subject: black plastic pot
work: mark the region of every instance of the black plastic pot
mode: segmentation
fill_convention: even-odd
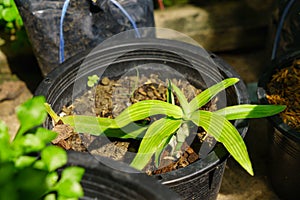
[[[64,52],[64,56],[66,59],[86,50],[94,47],[106,39],[114,35],[124,31],[133,29],[132,25],[125,15],[109,0],[104,0],[98,1],[94,4],[89,0],[79,0],[75,1],[70,1],[64,20],[63,26]],[[16,4],[21,15],[30,41],[41,70],[44,76],[60,64],[60,58],[59,54],[60,44],[60,24],[63,7],[66,0],[53,0],[49,1],[31,0],[15,0]],[[153,0],[127,0],[119,2],[135,22],[137,27],[154,27],[153,4]],[[148,33],[140,33],[143,35]]]
[[[89,154],[85,153],[75,152],[68,152],[68,165],[73,165],[83,167],[85,170],[85,172],[81,182],[84,192],[84,196],[80,199],[89,200],[97,199],[106,200],[114,200],[118,199],[127,200],[137,199],[146,200],[152,200],[181,199],[178,195],[159,183],[155,179],[144,174],[131,173],[129,174],[113,169],[107,167],[102,164]],[[135,172],[135,170],[124,165],[123,167],[121,163],[116,163],[116,161],[110,160],[106,158],[97,158],[100,159],[106,159],[106,162],[111,162],[115,165],[120,165],[124,170],[131,171]]]
[[[270,129],[268,134],[269,136],[269,146],[268,167],[269,179],[275,191],[282,199],[293,200],[300,199],[299,184],[300,186],[300,173],[299,169],[300,165],[300,133],[293,129],[283,122],[279,115],[276,115],[268,118],[272,128]],[[280,69],[291,66],[295,58],[300,58],[300,52],[295,52],[287,56],[276,59],[268,70],[260,79],[258,86],[258,97],[261,104],[269,104],[266,95],[268,94],[267,85],[271,79],[272,75],[276,72],[276,69]]]
[[[300,33],[300,17],[299,13],[300,1],[294,0],[275,0],[274,3],[274,10],[272,16],[272,22],[270,31],[271,35],[271,42],[274,43],[273,46],[272,59],[283,57],[287,55],[292,54],[299,50],[300,41],[299,37]]]
[[[103,73],[103,76],[116,77],[126,74],[129,70],[141,65],[152,66],[152,70],[158,71],[162,77],[173,75],[177,72],[181,73],[189,82],[198,87],[211,85],[227,77],[239,77],[231,67],[221,59],[213,54],[208,54],[205,50],[200,47],[177,41],[164,39],[137,39],[120,42],[117,41],[113,44],[103,46],[99,49],[88,54],[78,56],[68,60],[48,75],[40,85],[36,91],[35,95],[44,95],[53,108],[55,112],[59,112],[63,105],[68,105],[72,100],[72,96],[75,97],[81,94],[86,88],[87,75]],[[206,157],[184,168],[163,174],[157,175],[156,178],[179,194],[185,199],[216,199],[219,191],[226,161],[229,156],[228,151],[218,142]],[[249,103],[248,94],[244,84],[241,80],[238,84],[226,90],[227,105]],[[241,120],[237,120],[234,124],[242,135],[245,136],[248,126],[247,121]],[[52,128],[49,117],[44,125],[47,128]],[[171,70],[164,70],[163,66],[168,66]]]

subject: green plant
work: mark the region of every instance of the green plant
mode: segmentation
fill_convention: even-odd
[[[45,120],[47,114],[44,105],[45,101],[44,97],[34,97],[18,107],[16,111],[20,123],[20,127],[15,138],[11,141],[7,126],[0,120],[0,199],[8,199],[12,200],[25,199],[44,199],[48,200],[59,199],[76,199],[84,195],[80,182],[81,178],[84,173],[84,169],[76,166],[66,167],[62,171],[60,176],[56,169],[63,167],[67,162],[67,155],[65,151],[57,146],[46,145],[56,138],[57,133],[38,126]]]
[[[240,164],[249,174],[253,175],[253,170],[244,141],[237,130],[228,120],[265,117],[276,114],[284,110],[287,106],[267,105],[241,105],[231,106],[212,112],[199,109],[206,104],[217,94],[221,91],[237,83],[240,80],[236,78],[229,78],[210,87],[202,92],[189,102],[187,100],[179,88],[170,82],[167,95],[168,97],[168,102],[156,100],[147,100],[141,101],[130,106],[114,119],[103,118],[90,116],[68,116],[60,117],[51,109],[50,105],[46,104],[46,110],[55,122],[61,121],[74,127],[77,132],[99,135],[104,134],[109,137],[126,138],[141,139],[141,141],[137,154],[131,164],[132,167],[141,170],[145,167],[154,154],[156,165],[158,165],[160,155],[164,148],[175,138],[176,145],[173,145],[173,150],[178,151],[188,135],[192,134],[188,128],[192,126],[200,126],[209,134],[224,145],[228,151]],[[163,115],[164,117],[159,119],[148,125],[141,123],[134,123],[155,115]],[[174,105],[174,98],[173,91],[176,96],[181,106]]]
[[[88,82],[87,83],[88,87],[93,87],[99,80],[100,79],[99,76],[95,75],[91,75],[93,76],[88,76]]]
[[[15,3],[14,0],[0,0],[0,23],[1,21],[5,23],[5,27],[9,29],[19,29],[23,26],[23,22],[21,17],[19,13]]]
[[[0,36],[0,46],[4,45],[5,43],[5,41],[10,40],[12,41],[20,37],[20,34],[18,34],[19,30],[23,27],[23,21],[19,13],[15,3],[14,0],[0,0],[0,30],[1,30],[3,26],[4,30],[9,32],[9,38],[3,37],[5,38],[1,38]]]

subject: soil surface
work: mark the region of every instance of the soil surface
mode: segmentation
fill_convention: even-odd
[[[287,105],[287,109],[280,113],[281,118],[282,118],[284,123],[288,125],[300,133],[300,60],[295,60],[293,64],[290,66],[277,71],[272,77],[271,81],[268,85],[268,93],[267,97],[268,101],[272,104],[283,105]]]

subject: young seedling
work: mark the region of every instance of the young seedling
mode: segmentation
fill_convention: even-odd
[[[60,176],[56,169],[63,167],[67,162],[67,155],[65,151],[59,147],[46,145],[58,136],[55,132],[39,127],[45,119],[47,115],[44,106],[45,101],[44,97],[34,97],[17,108],[17,115],[21,125],[15,138],[11,141],[7,126],[0,120],[0,199],[8,199],[12,200],[25,199],[45,199],[49,200],[62,199],[77,199],[83,196],[83,192],[80,181],[84,173],[84,169],[76,166],[64,168]]]
[[[87,83],[88,87],[94,87],[95,85],[95,83],[96,85],[100,78],[98,77],[100,76],[95,75],[91,75],[93,76],[88,76],[88,82]]]
[[[56,122],[60,120],[64,123],[74,127],[77,132],[99,135],[104,134],[109,137],[125,138],[142,139],[137,153],[131,164],[132,167],[141,170],[145,167],[155,154],[156,166],[158,163],[160,154],[163,150],[170,142],[171,138],[176,138],[175,151],[180,149],[181,145],[190,134],[195,134],[188,129],[192,124],[201,127],[218,141],[222,143],[235,160],[250,174],[254,174],[245,143],[237,130],[229,121],[230,120],[267,117],[279,113],[287,107],[283,105],[250,105],[248,104],[231,106],[212,112],[199,109],[206,104],[221,91],[237,83],[240,80],[236,78],[228,78],[210,87],[202,92],[189,102],[179,88],[173,84],[169,82],[168,95],[168,102],[164,102],[159,100],[144,100],[127,107],[123,112],[114,119],[86,116],[72,116],[58,117],[51,108],[50,105],[46,104],[47,111]],[[163,115],[164,117],[159,119],[148,125],[141,125],[136,122],[155,115]],[[176,96],[180,104],[180,106],[174,104],[173,91]]]

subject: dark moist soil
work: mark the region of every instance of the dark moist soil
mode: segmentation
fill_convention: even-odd
[[[283,122],[296,130],[300,133],[300,60],[297,60],[290,66],[277,71],[272,77],[271,81],[268,85],[268,93],[267,98],[270,104],[287,105],[287,107],[284,111],[279,114],[283,120]]]
[[[160,80],[157,75],[152,74],[148,77],[142,76],[138,78],[134,76],[127,76],[117,80],[111,80],[105,77],[94,87],[75,100],[75,102],[71,105],[63,107],[61,115],[95,115],[101,117],[113,118],[117,116],[126,108],[132,104],[143,100],[154,99],[166,101],[167,80],[165,81]],[[71,150],[85,152],[89,151],[90,153],[107,157],[128,163],[134,158],[139,146],[139,141],[133,140],[124,140],[112,138],[106,139],[102,139],[105,137],[97,137],[87,134],[79,134],[74,132],[73,128],[67,125],[60,124],[56,124],[53,130],[59,133],[58,137],[53,143],[66,149]],[[198,153],[204,140],[209,142],[208,147],[211,149],[214,143],[212,137],[208,135],[200,128],[196,127],[197,135],[192,134],[187,139],[189,145],[186,142],[182,147],[183,154],[178,159],[174,160],[170,154],[170,147],[166,147],[161,157],[160,167],[155,168],[153,159],[143,170],[148,174],[158,174],[163,173],[184,167],[198,160],[202,156]],[[194,87],[185,80],[172,79],[171,82],[181,89],[189,101],[202,91]],[[201,108],[207,110],[216,110],[216,99]],[[154,120],[152,117],[146,120],[150,123]],[[179,104],[175,95],[175,102],[178,106]]]

